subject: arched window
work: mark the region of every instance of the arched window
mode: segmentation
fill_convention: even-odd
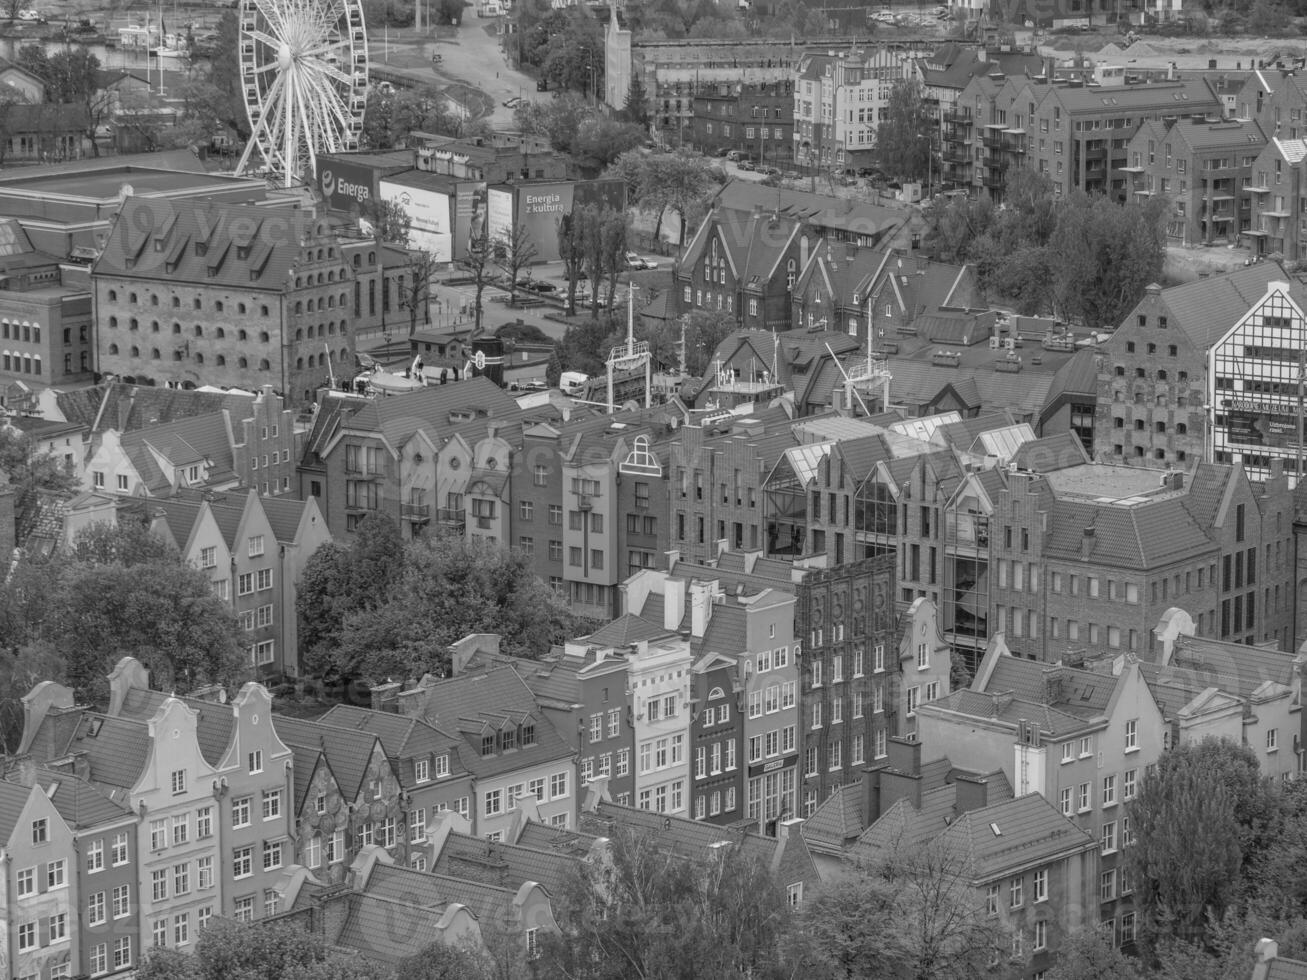
[[[203,337],[203,329],[201,325],[197,324],[194,327],[194,337]]]
[[[158,307],[159,303],[159,299],[157,294],[151,294],[150,299],[150,305]]]
[[[112,302],[117,300],[117,294],[115,289],[109,289],[108,292],[108,300]]]
[[[269,316],[269,308],[266,304],[262,304],[260,310],[261,308],[261,316],[265,317]]]
[[[110,316],[108,320],[108,326],[111,328],[117,328],[118,324],[118,320],[116,316]]]
[[[222,367],[226,365],[226,359],[224,355],[218,354],[220,355],[216,355],[216,366]]]
[[[303,301],[296,301],[294,309],[295,314],[301,314],[303,311]]]
[[[328,335],[335,335],[335,321],[329,321],[327,327],[328,325]]]
[[[223,301],[219,300],[215,302],[215,308],[216,312],[224,312],[224,305]]]
[[[172,302],[171,304],[174,309],[180,308],[181,302],[180,297],[174,295],[172,298]]]
[[[238,360],[238,367],[242,369],[248,368],[248,362],[246,358],[242,356]]]
[[[304,359],[300,356],[296,361],[296,370],[302,370],[304,366]]]
[[[160,360],[160,352],[158,348],[154,348],[152,351],[152,359],[156,360]]]
[[[202,352],[197,352],[194,356],[197,365],[204,365],[204,356]]]
[[[243,341],[247,341],[248,337],[247,332],[242,328],[238,330],[238,340]]]
[[[1115,369],[1115,375],[1118,377],[1125,377],[1125,369],[1122,365],[1117,365]]]
[[[266,359],[261,359],[259,363],[259,370],[264,371],[270,371],[270,362]]]
[[[119,354],[119,349],[117,344],[111,344],[109,347],[109,353],[111,356],[115,356]]]
[[[327,275],[327,280],[330,284],[335,281],[335,274],[334,270],[328,270]]]
[[[269,335],[266,331],[260,333],[260,342],[265,343],[263,344],[269,343],[270,339]]]
[[[139,329],[139,324],[137,318],[131,318],[129,326],[129,330],[135,331]]]
[[[327,298],[328,308],[335,308],[335,297],[336,296],[332,295]]]
[[[1164,370],[1159,370],[1157,373],[1157,381],[1167,381],[1167,372]]]
[[[133,304],[137,304],[137,295],[134,291],[129,294],[129,302]]]
[[[181,332],[181,327],[179,322],[174,322],[172,325],[172,330],[173,334],[179,335]]]
[[[159,321],[155,320],[151,322],[151,329],[153,333],[158,333],[160,330],[160,326]]]
[[[302,328],[297,328],[295,335],[295,341],[303,341],[303,332]]]
[[[375,264],[376,260],[376,253],[371,250],[368,254],[368,261],[369,265]]]
[[[361,256],[357,253],[353,255],[352,262],[354,268],[357,269],[361,267]]]
[[[193,307],[195,310],[199,310],[202,308],[202,304],[200,298],[196,297],[193,301]]]
[[[222,327],[216,327],[216,337],[219,339],[225,339],[225,329]]]
[[[173,356],[174,361],[181,361],[183,358],[183,351],[180,349],[174,349]]]

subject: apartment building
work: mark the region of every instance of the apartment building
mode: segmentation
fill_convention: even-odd
[[[691,130],[694,145],[707,156],[723,156],[731,150],[761,166],[790,167],[794,160],[794,81],[789,79],[763,82],[721,82],[701,86],[693,97],[693,122]]]
[[[1134,884],[1123,872],[1122,851],[1132,838],[1125,805],[1136,796],[1147,768],[1155,764],[1166,744],[1166,719],[1137,663],[1129,662],[1116,676],[1020,659],[996,642],[990,647],[970,688],[919,707],[917,722],[923,760],[947,756],[951,764],[982,772],[1003,769],[1017,798],[1036,793],[1098,843],[1096,897],[1084,907],[1098,906],[1098,920],[1122,947],[1135,940],[1138,923],[1132,897]]]
[[[833,54],[804,53],[797,66],[793,106],[794,134],[793,158],[800,167],[831,172],[871,166],[877,125],[883,120],[895,84],[916,82],[915,59],[929,53],[923,48],[915,48],[908,44],[880,44]]]
[[[460,474],[453,465],[440,467],[437,457],[457,428],[474,422],[483,429],[488,420],[516,420],[521,417],[515,401],[486,377],[432,387],[391,398],[326,400],[305,443],[305,456],[299,468],[303,496],[319,496],[319,505],[334,536],[347,540],[368,513],[381,513],[400,523],[414,537],[431,525],[433,510],[438,521],[456,524],[461,534],[466,532],[466,507],[462,500],[473,460],[459,457]],[[466,453],[477,440],[465,437],[462,443],[449,448],[450,459],[458,452]]]
[[[1236,243],[1240,235],[1252,228],[1252,194],[1249,188],[1256,161],[1266,145],[1266,139],[1256,121],[1240,120],[1213,122],[1182,119],[1169,123],[1151,119],[1141,125],[1127,146],[1129,161],[1124,171],[1132,176],[1131,199],[1137,201],[1161,194],[1175,205],[1167,225],[1168,237],[1186,244]]]
[[[1256,122],[1269,140],[1295,141],[1307,137],[1307,93],[1303,91],[1301,74],[1293,70],[1273,67],[1261,67],[1248,73],[1242,85],[1235,93],[1233,115],[1237,118]]]
[[[1074,190],[1105,194],[1121,202],[1128,198],[1131,188],[1125,168],[1130,164],[1129,143],[1142,123],[1149,120],[1174,121],[1183,118],[1196,119],[1221,118],[1222,105],[1204,78],[1109,87],[1052,86],[1040,94],[1032,86],[1029,97],[1019,96],[1011,118],[998,117],[990,125],[1003,129],[1006,138],[1009,129],[1024,133],[1026,165],[1051,178],[1056,194],[1067,194]]]
[[[1290,260],[1300,260],[1307,256],[1303,223],[1303,160],[1307,158],[1307,140],[1271,138],[1254,162],[1252,168],[1253,175],[1248,191],[1251,198],[1250,225],[1243,233],[1255,255],[1260,256],[1278,254]]]

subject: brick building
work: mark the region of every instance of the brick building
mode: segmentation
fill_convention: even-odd
[[[1254,253],[1258,255],[1278,254],[1291,261],[1307,258],[1307,243],[1301,215],[1304,207],[1304,162],[1307,158],[1307,140],[1271,138],[1253,163],[1251,183],[1247,190],[1251,200],[1250,223],[1243,233]]]
[[[255,390],[268,383],[297,405],[312,401],[314,390],[353,370],[355,329],[368,328],[392,307],[390,280],[381,276],[386,254],[369,241],[348,249],[328,224],[299,209],[184,203],[173,208],[146,197],[126,200],[91,274],[97,332],[96,370],[145,383],[181,386],[217,385]],[[401,275],[395,276],[396,293],[402,293]],[[377,308],[378,285],[383,295],[380,313]],[[369,303],[362,304],[365,281]]]
[[[702,86],[693,97],[692,143],[705,155],[720,156],[732,150],[758,164],[786,168],[793,164],[794,84],[790,79],[761,82],[723,82]]]

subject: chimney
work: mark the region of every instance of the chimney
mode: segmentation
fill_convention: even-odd
[[[690,586],[691,633],[693,637],[699,638],[703,637],[712,614],[711,608],[716,582],[703,583],[693,582]]]
[[[922,794],[921,777],[916,774],[904,773],[894,769],[885,769],[880,772],[879,803],[881,816],[900,800],[905,798],[915,810],[920,810]]]
[[[1268,938],[1260,938],[1255,947],[1255,961],[1252,972],[1251,980],[1269,980],[1271,965],[1278,957],[1278,944],[1275,940]]]
[[[986,777],[957,774],[954,779],[955,799],[955,812],[959,815],[983,808],[988,805],[988,786]]]
[[[914,775],[919,774],[921,767],[921,751],[922,743],[914,736],[890,736],[887,741],[887,764],[892,768],[902,772]]]
[[[669,578],[664,581],[664,629],[671,631],[678,631],[685,612],[685,592],[686,584],[683,580]]]
[[[399,695],[401,691],[401,684],[391,681],[376,685],[371,688],[371,709],[393,713],[399,713]]]
[[[790,840],[792,837],[797,840],[802,824],[806,821],[802,818],[789,818],[778,822],[778,837],[782,840]]]
[[[1095,543],[1095,528],[1091,525],[1083,528],[1082,539],[1082,559],[1087,560],[1091,555],[1094,549]]]
[[[483,653],[492,658],[499,656],[501,635],[488,633],[470,634],[449,646],[451,670],[451,676],[456,676],[464,672],[469,661],[478,653]]]
[[[18,782],[27,787],[35,786],[37,773],[37,766],[35,761],[29,756],[21,759],[19,763],[18,772]]]

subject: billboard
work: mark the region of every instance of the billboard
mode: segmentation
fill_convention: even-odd
[[[448,193],[432,188],[420,188],[384,179],[380,182],[380,195],[383,200],[394,202],[404,209],[410,219],[410,246],[430,252],[437,261],[448,262],[453,259],[452,226],[453,201]]]
[[[507,230],[509,221],[514,219],[519,227],[523,228],[536,248],[538,261],[555,261],[559,258],[558,227],[560,219],[578,207],[593,204],[620,209],[625,207],[626,184],[619,180],[594,180],[590,181],[544,181],[490,189],[490,227],[492,237]],[[511,205],[512,219],[504,209]]]
[[[467,254],[469,244],[475,234],[480,234],[485,222],[487,193],[485,183],[481,181],[457,181],[455,189],[453,244],[456,260]]]
[[[1245,445],[1262,446],[1284,449],[1297,448],[1298,419],[1295,406],[1252,401],[1232,400],[1227,403],[1226,424],[1228,442]]]
[[[338,158],[324,156],[318,159],[318,184],[328,207],[333,210],[351,212],[357,212],[373,198],[376,188],[376,172],[373,168]]]
[[[510,232],[514,215],[514,190],[510,187],[494,187],[487,190],[486,224],[489,237],[492,243],[507,237]],[[480,231],[474,227],[473,232]]]

